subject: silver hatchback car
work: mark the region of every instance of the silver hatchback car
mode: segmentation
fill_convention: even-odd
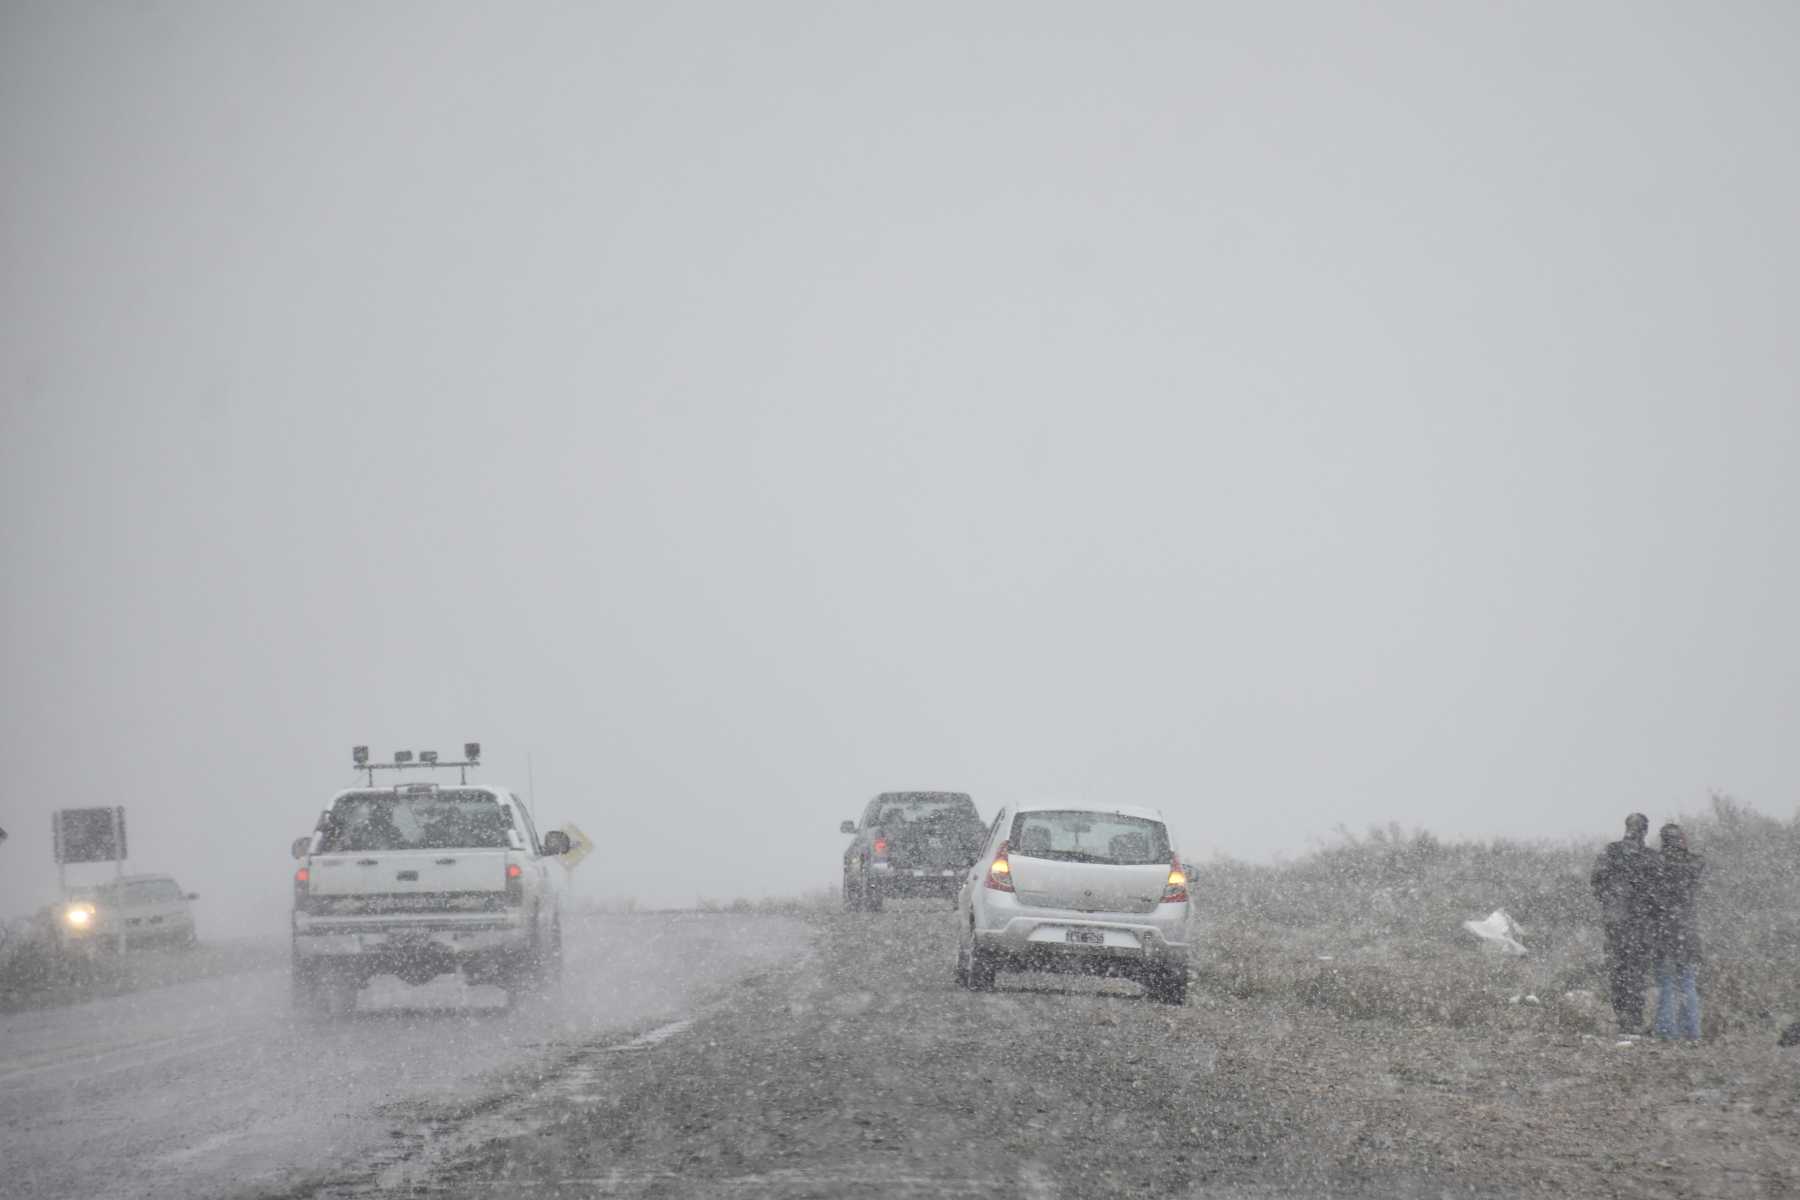
[[[1188,877],[1160,811],[1136,807],[1092,808],[1066,805],[1024,805],[1001,809],[990,828],[983,855],[964,881],[957,900],[961,937],[956,972],[959,983],[972,990],[991,990],[998,971],[1056,971],[1120,976],[1140,983],[1151,997],[1169,1004],[1183,1004],[1186,994],[1189,911]]]

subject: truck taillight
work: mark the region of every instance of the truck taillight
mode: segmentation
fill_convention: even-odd
[[[523,904],[523,892],[522,867],[517,864],[508,864],[505,869],[506,903],[509,905],[518,906]]]
[[[883,836],[876,838],[873,844],[873,855],[876,860],[886,860],[888,856],[888,840]]]
[[[1010,862],[1007,843],[1003,841],[999,847],[985,879],[985,886],[990,889],[1013,894],[1015,890],[1011,877]]]
[[[1164,893],[1160,903],[1188,902],[1189,898],[1187,873],[1178,856],[1172,859]]]
[[[303,912],[308,910],[310,895],[310,871],[308,867],[303,866],[295,870],[293,884],[294,910]]]

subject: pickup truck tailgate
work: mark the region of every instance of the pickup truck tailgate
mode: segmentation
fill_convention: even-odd
[[[315,897],[410,897],[422,902],[437,897],[491,893],[497,898],[505,893],[507,852],[499,849],[458,849],[446,850],[388,851],[314,856],[311,862],[310,892]]]

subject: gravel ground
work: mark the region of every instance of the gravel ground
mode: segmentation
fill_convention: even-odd
[[[398,1173],[345,1193],[471,1196],[1102,1196],[1774,1196],[1800,1193],[1800,1060],[1761,1037],[1691,1047],[1637,1044],[1557,1030],[1459,1029],[1343,1016],[1311,1006],[1240,1000],[1208,986],[1206,963],[1184,1009],[1151,1004],[1131,984],[1003,976],[997,994],[966,994],[951,983],[954,919],[939,908],[813,918],[814,956],[751,977],[693,1022],[572,1055],[555,1076],[488,1105],[437,1114],[440,1134]]]

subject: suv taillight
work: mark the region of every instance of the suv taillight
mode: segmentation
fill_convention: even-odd
[[[990,889],[1013,894],[1015,890],[1011,877],[1010,862],[1007,843],[1003,841],[999,847],[985,879],[985,886]]]
[[[1171,861],[1169,873],[1161,903],[1187,902],[1189,898],[1187,872],[1177,855]]]
[[[508,864],[505,869],[506,903],[513,906],[518,906],[523,904],[524,897],[523,893],[522,868],[517,864]]]
[[[295,871],[293,881],[293,899],[295,911],[304,912],[309,911],[310,897],[310,871],[308,867],[302,866]]]

